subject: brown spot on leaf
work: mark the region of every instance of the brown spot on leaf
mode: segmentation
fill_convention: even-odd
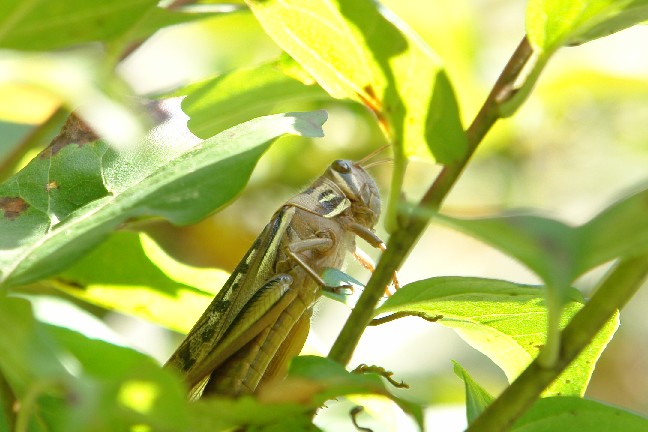
[[[51,180],[46,186],[46,191],[48,192],[54,189],[58,189],[60,187],[58,183],[54,180]]]
[[[364,104],[368,107],[374,112],[379,114],[382,110],[381,107],[381,103],[378,99],[375,92],[374,88],[370,85],[363,86],[362,92],[359,92],[358,95]]]
[[[84,121],[79,118],[76,114],[72,113],[68,118],[63,126],[59,135],[55,137],[47,148],[39,155],[43,158],[48,158],[53,156],[63,148],[69,144],[76,144],[80,146],[90,142],[96,141],[99,137]]]
[[[10,220],[14,220],[21,214],[29,208],[29,206],[22,198],[18,197],[0,197],[0,208],[4,213],[4,217]]]
[[[53,280],[63,285],[65,288],[83,290],[87,288],[81,283],[75,280],[70,279],[61,277],[54,277]]]
[[[379,125],[388,136],[392,136],[392,130],[388,119],[385,115],[385,110],[390,111],[389,106],[383,106],[382,101],[377,96],[372,85],[365,85],[361,92],[357,92],[358,96],[365,105],[376,115]]]

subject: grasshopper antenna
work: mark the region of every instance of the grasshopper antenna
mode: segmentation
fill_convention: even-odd
[[[361,166],[365,168],[366,168],[370,165],[365,165],[366,162],[389,147],[389,144],[386,144],[373,151],[363,158],[356,162],[356,164]],[[375,162],[370,164],[372,166],[376,164]]]

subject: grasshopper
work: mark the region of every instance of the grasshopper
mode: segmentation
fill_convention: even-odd
[[[356,250],[355,237],[360,237],[373,246],[385,250],[384,242],[372,231],[379,217],[381,204],[378,188],[374,180],[358,162],[336,159],[312,185],[285,203],[274,215],[217,295],[164,366],[179,371],[189,386],[189,398],[194,399],[211,394],[234,396],[253,393],[266,383],[285,376],[289,360],[299,354],[308,334],[312,307],[323,289],[338,291],[341,287],[329,287],[320,276],[326,267],[340,268],[348,252],[352,252],[364,267],[371,268],[371,263]]]

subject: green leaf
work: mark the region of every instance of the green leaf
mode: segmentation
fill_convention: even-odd
[[[499,106],[500,115],[507,117],[515,113],[529,95],[552,54],[559,48],[566,45],[578,45],[593,39],[603,37],[639,23],[648,19],[648,2],[644,0],[530,0],[527,5],[526,20],[526,30],[528,39],[535,53],[529,61],[524,81],[511,97]]]
[[[0,371],[15,395],[25,392],[30,382],[32,382],[37,371],[30,370],[27,354],[31,352],[47,358],[47,353],[35,346],[36,333],[35,326],[29,302],[24,299],[16,298],[7,298],[3,292],[0,296],[0,324],[4,330],[0,334],[0,349],[3,354],[0,358]]]
[[[563,45],[571,45],[584,43],[590,40],[606,36],[632,26],[648,19],[648,2],[644,0],[574,0],[570,1],[552,0],[532,0],[528,2],[526,18],[528,38],[535,49],[547,56]]]
[[[580,275],[603,263],[607,262],[618,257],[627,257],[639,254],[648,250],[648,221],[646,217],[648,210],[648,189],[643,189],[611,205],[592,219],[577,229],[580,242],[578,250],[580,255],[576,273]]]
[[[536,356],[544,343],[547,323],[547,312],[542,287],[516,284],[504,281],[478,278],[440,277],[418,281],[403,287],[393,295],[377,310],[377,314],[400,312],[422,312],[431,317],[442,315],[437,323],[453,329],[474,348],[485,354],[504,371],[509,381],[513,381]],[[546,391],[546,394],[583,395],[597,360],[618,326],[618,316],[614,316],[597,335],[592,342]],[[561,328],[565,325],[583,305],[580,294],[572,288],[560,319]]]
[[[577,248],[576,234],[572,228],[560,222],[542,217],[522,215],[500,216],[475,219],[460,219],[439,215],[437,220],[477,238],[498,249],[521,262],[534,272],[549,285],[565,287],[572,283],[575,277],[575,268],[574,255]]]
[[[464,382],[466,393],[466,409],[467,419],[469,424],[473,422],[486,408],[495,398],[477,383],[459,363],[453,361],[455,374]]]
[[[59,137],[56,145],[49,148],[20,172],[0,186],[0,283],[7,286],[27,283],[59,271],[93,247],[127,219],[152,215],[162,216],[177,224],[192,224],[227,203],[244,187],[257,161],[275,137],[288,133],[310,136],[323,136],[321,126],[327,117],[324,111],[309,113],[280,114],[256,119],[225,131],[192,147],[187,145],[190,141],[167,143],[149,140],[130,152],[118,153],[100,141],[93,141],[83,134],[81,142],[76,135]],[[105,191],[103,195],[84,199],[69,206],[58,206],[59,194],[67,197],[86,182],[97,183],[96,163],[100,164]],[[44,160],[53,166],[74,166],[84,160],[90,161],[76,169],[66,178],[52,177],[42,164]]]
[[[550,286],[566,287],[578,277],[597,266],[619,257],[631,256],[648,250],[648,220],[644,217],[648,210],[648,189],[643,189],[613,204],[588,222],[579,227],[573,227],[552,219],[530,215],[508,215],[475,219],[460,219],[438,214],[437,220],[482,240],[518,260],[532,270]]]
[[[153,7],[148,10],[135,25],[131,28],[129,32],[123,35],[118,41],[125,47],[134,41],[143,40],[152,35],[157,31],[163,28],[179,24],[187,23],[230,12],[219,11],[205,12],[191,12],[185,11],[181,8],[172,10],[160,7]]]
[[[195,268],[179,263],[165,253],[148,236],[128,231],[114,233],[104,242],[51,281],[56,287],[73,296],[109,309],[132,315],[153,322],[182,333],[187,333],[212,300],[214,295],[227,279],[228,273],[219,270]]]
[[[597,432],[619,431],[630,432],[639,432],[648,430],[648,419],[629,412],[593,401],[574,397],[554,397],[539,399],[528,412],[518,420],[511,430],[522,432],[543,432],[547,431],[558,432],[586,431]]]
[[[188,93],[182,104],[183,111],[190,117],[188,124],[191,131],[199,137],[207,137],[251,118],[271,113],[278,103],[288,103],[301,100],[324,99],[329,98],[318,85],[307,85],[283,73],[278,61],[251,68],[240,69],[200,83],[191,85],[187,92],[180,89],[177,93]]]
[[[19,407],[16,430],[64,430],[70,432],[127,430],[136,424],[148,425],[156,430],[181,430],[186,423],[185,392],[179,380],[171,372],[161,369],[154,360],[133,350],[86,337],[67,329],[41,323],[33,319],[28,301],[18,298],[9,298],[2,296],[0,300],[0,323],[6,331],[0,332],[0,346],[3,354],[0,358],[0,371],[17,399],[11,403]]]
[[[458,113],[458,108],[449,80],[436,57],[407,26],[381,6],[370,0],[358,0],[347,2],[337,0],[289,1],[267,0],[248,0],[248,4],[268,34],[289,54],[303,66],[330,95],[336,98],[348,98],[362,103],[374,112],[390,140],[396,147],[398,156],[413,156],[430,158],[430,151],[439,162],[446,163],[460,158],[466,152],[466,142]]]
[[[152,359],[134,350],[87,338],[73,331],[49,325],[48,331],[60,350],[56,356],[69,367],[72,361],[80,366],[80,372],[71,385],[71,395],[77,396],[77,405],[71,408],[65,403],[59,405],[57,413],[43,413],[53,424],[59,423],[60,427],[53,430],[80,431],[105,431],[124,430],[137,424],[147,425],[155,430],[182,430],[188,420],[185,406],[186,392],[179,379],[169,371],[163,369]]]
[[[12,49],[35,50],[51,50],[92,41],[108,41],[118,37],[128,30],[148,11],[156,7],[157,0],[73,0],[59,1],[37,0],[26,1],[18,0],[4,0],[0,13],[0,47]]]

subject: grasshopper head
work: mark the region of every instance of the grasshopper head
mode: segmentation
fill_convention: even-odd
[[[351,210],[357,222],[369,228],[373,228],[377,222],[381,209],[379,190],[375,181],[359,164],[349,160],[335,160],[326,171],[325,176],[335,183],[344,193],[351,203]]]

